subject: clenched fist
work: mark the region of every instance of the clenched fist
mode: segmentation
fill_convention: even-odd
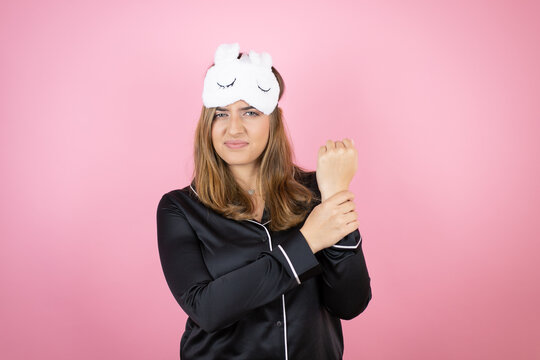
[[[340,191],[347,190],[358,166],[358,153],[350,139],[346,138],[341,141],[336,141],[328,140],[327,143],[319,148],[316,175],[318,186],[321,193],[321,202]]]

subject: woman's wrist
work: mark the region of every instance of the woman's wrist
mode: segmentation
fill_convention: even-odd
[[[320,190],[321,198],[321,202],[323,202],[327,199],[331,197],[339,192],[346,190],[348,190],[348,187],[347,187],[342,186],[331,189],[326,189]]]

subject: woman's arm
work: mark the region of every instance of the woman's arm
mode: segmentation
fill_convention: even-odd
[[[255,261],[215,279],[209,274],[201,254],[199,240],[180,208],[165,194],[160,200],[157,210],[157,228],[159,253],[163,271],[170,290],[182,309],[203,329],[208,332],[213,332],[233,324],[249,311],[272,301],[282,294],[298,285],[303,281],[321,272],[319,264],[302,234],[298,231],[292,233],[290,237],[271,251],[262,252]]]
[[[316,255],[323,270],[320,278],[321,298],[323,303],[329,312],[335,316],[348,320],[355,317],[364,311],[372,297],[369,275],[361,245],[362,239],[358,228],[331,246],[318,251]],[[310,187],[317,197],[322,198],[317,178],[312,173]]]

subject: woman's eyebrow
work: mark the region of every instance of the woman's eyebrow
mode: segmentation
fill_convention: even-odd
[[[256,109],[253,106],[250,106],[242,108],[239,110],[243,110]],[[218,107],[217,106],[216,111],[229,111],[229,110],[225,108]]]

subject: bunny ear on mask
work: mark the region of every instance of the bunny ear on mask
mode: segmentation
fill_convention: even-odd
[[[221,44],[216,50],[214,58],[214,63],[219,64],[237,59],[239,52],[239,46],[238,42],[233,44]]]
[[[205,76],[202,97],[203,103],[206,108],[221,106],[226,106],[239,100],[243,100],[257,109],[268,115],[277,107],[280,90],[279,85],[276,77],[272,71],[272,59],[269,53],[264,52],[260,53],[250,50],[248,56],[245,52],[239,60],[239,43],[219,45],[215,53],[213,66],[209,68]]]

